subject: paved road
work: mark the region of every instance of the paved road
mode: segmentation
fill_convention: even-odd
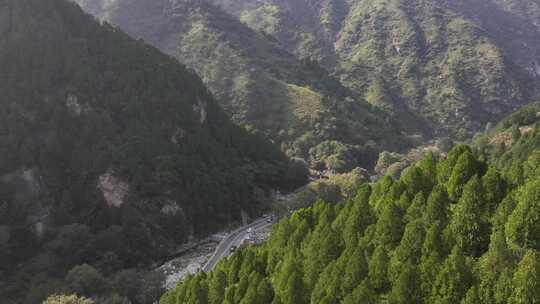
[[[220,260],[229,256],[231,248],[235,245],[237,247],[241,245],[242,241],[247,237],[249,229],[255,230],[260,229],[273,224],[273,222],[268,223],[268,217],[262,218],[255,221],[250,224],[241,227],[237,229],[232,232],[223,240],[220,243],[212,256],[204,266],[203,265],[202,271],[207,272],[211,271]]]
[[[230,251],[233,246],[237,247],[241,245],[242,241],[247,237],[249,228],[256,230],[264,228],[273,225],[275,221],[268,222],[268,217],[264,217],[266,218],[261,218],[245,226],[239,228],[230,233],[225,239],[221,241],[211,258],[208,261],[202,268],[202,271],[207,272],[211,271],[220,260],[230,255]],[[279,195],[278,200],[290,201],[294,199],[297,194],[305,190],[310,185],[308,184],[287,195]]]

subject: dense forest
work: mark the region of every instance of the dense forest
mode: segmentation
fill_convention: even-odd
[[[540,7],[535,0],[472,0],[468,1],[428,0],[324,0],[263,0],[259,1],[233,0],[75,0],[87,11],[122,28],[134,37],[142,38],[196,71],[234,121],[267,134],[290,156],[305,158],[315,169],[329,169],[340,173],[358,166],[370,169],[382,150],[402,151],[436,137],[448,137],[460,140],[468,140],[489,123],[495,124],[510,112],[528,103],[539,94],[540,68]]]
[[[157,0],[117,0],[113,1],[95,0],[76,0],[85,10],[100,18],[118,26],[134,37],[141,38],[195,70],[235,123],[257,130],[269,136],[288,156],[303,158],[315,168],[345,172],[360,166],[367,168],[373,166],[379,152],[383,150],[398,150],[409,147],[414,141],[410,135],[422,132],[420,123],[410,122],[406,125],[399,122],[401,118],[376,108],[346,88],[315,61],[299,59],[284,50],[275,38],[250,28],[235,17],[206,0],[183,0],[179,1]]]
[[[160,304],[193,303],[296,303],[341,303],[345,304],[406,303],[466,304],[471,303],[536,303],[540,297],[540,207],[540,150],[532,151],[519,165],[503,170],[484,160],[486,155],[465,145],[457,145],[443,158],[432,154],[408,169],[397,179],[386,177],[373,184],[362,184],[353,199],[335,204],[320,201],[311,207],[299,210],[274,227],[268,242],[259,247],[249,247],[234,254],[210,273],[192,277],[161,297]],[[531,134],[525,136],[538,136],[539,128],[537,123]]]
[[[377,304],[540,304],[540,3],[533,0],[0,0],[0,303],[13,304]],[[271,210],[288,214],[277,223],[260,220],[272,230],[265,243],[236,250],[211,271],[189,276],[167,292],[159,266],[211,234],[238,226]],[[311,169],[321,178],[305,186]],[[281,195],[297,188],[293,195]]]
[[[108,24],[101,24],[69,0],[1,0],[0,6],[0,215],[0,303],[37,303],[62,284],[68,270],[79,264],[89,263],[73,270],[88,273],[93,266],[108,276],[127,268],[140,267],[174,252],[178,244],[198,239],[241,220],[243,216],[256,216],[262,213],[271,190],[283,186],[293,187],[306,179],[306,170],[296,164],[290,172],[288,158],[268,141],[233,124],[221,109],[196,74],[151,46],[131,38],[120,30]]]

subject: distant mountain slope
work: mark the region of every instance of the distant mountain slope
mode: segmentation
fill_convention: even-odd
[[[242,212],[253,216],[262,210],[269,188],[286,184],[287,158],[270,143],[248,133],[231,123],[199,78],[172,58],[108,25],[101,25],[74,4],[64,0],[1,0],[0,6],[0,169],[0,270],[5,278],[17,264],[17,273],[45,271],[49,274],[62,275],[64,270],[82,262],[109,266],[109,270],[140,265],[171,252],[178,244],[223,228],[234,221],[240,221]]]
[[[334,72],[344,85],[379,107],[417,114],[429,121],[429,125],[440,135],[449,134],[463,138],[480,129],[489,121],[496,121],[512,110],[530,101],[531,96],[535,95],[540,81],[540,52],[539,3],[532,0],[513,0],[433,1],[415,0],[411,1],[393,0],[359,1],[335,0],[316,1],[308,0],[265,0],[256,2],[241,0],[212,0],[251,27],[276,37],[284,48],[302,58],[312,58]]]
[[[78,0],[82,7],[99,17],[119,26],[135,37],[141,37],[195,70],[209,87],[227,111],[237,123],[251,127],[268,135],[290,155],[309,159],[313,165],[320,162],[329,163],[332,157],[347,158],[346,170],[356,165],[371,166],[379,151],[386,149],[396,150],[406,145],[408,140],[402,131],[412,134],[423,128],[421,121],[400,126],[392,116],[374,108],[343,86],[323,69],[313,62],[297,60],[294,56],[283,50],[274,38],[254,31],[229,14],[206,1],[127,0],[101,1],[102,6],[96,6],[96,1]],[[348,151],[346,156],[337,150]],[[326,165],[331,168],[336,170],[336,166]],[[333,145],[332,149],[323,148]],[[317,153],[325,149],[326,153]]]

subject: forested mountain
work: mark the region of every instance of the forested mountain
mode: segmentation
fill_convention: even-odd
[[[111,1],[89,0],[78,0],[82,7],[99,18],[118,25],[135,38],[142,38],[196,71],[236,123],[255,129],[270,137],[290,156],[300,157],[307,160],[313,165],[322,164],[325,168],[346,171],[360,165],[371,168],[380,150],[398,150],[409,145],[407,136],[422,131],[422,123],[413,123],[405,126],[396,122],[396,116],[376,109],[344,86],[316,63],[308,60],[299,60],[283,49],[273,37],[253,30],[232,16],[205,0],[201,1],[183,0],[176,1],[162,0],[119,0]]]
[[[286,177],[288,160],[274,145],[233,125],[199,78],[174,59],[106,24],[102,25],[72,2],[65,0],[1,0],[0,5],[0,212],[0,303],[37,303],[67,270],[77,264],[90,263],[109,274],[123,268],[144,265],[153,260],[170,254],[178,244],[223,228],[230,223],[240,221],[242,213],[253,216],[261,212],[271,188],[296,183]]]
[[[335,74],[342,84],[378,107],[399,113],[404,121],[412,122],[410,116],[422,119],[439,135],[448,134],[464,139],[490,122],[496,122],[513,109],[528,102],[537,89],[540,78],[540,7],[537,0],[473,0],[469,1],[427,0],[326,0],[322,1],[304,0],[267,0],[257,1],[235,0],[212,0],[253,28],[276,37],[284,48],[302,58],[311,58]]]
[[[258,247],[249,247],[234,254],[209,274],[201,274],[190,278],[162,297],[159,304],[194,303],[319,303],[367,304],[380,303],[481,304],[506,303],[510,304],[535,303],[540,297],[540,161],[540,149],[531,152],[526,160],[508,170],[501,171],[481,160],[471,148],[459,144],[446,157],[439,159],[432,154],[410,168],[397,181],[387,176],[373,185],[366,184],[360,187],[355,198],[339,204],[319,202],[312,207],[297,211],[274,227],[268,242]],[[536,124],[534,136],[540,131]]]

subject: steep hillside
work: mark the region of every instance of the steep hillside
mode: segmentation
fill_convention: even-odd
[[[376,158],[377,153],[384,149],[396,150],[406,145],[408,140],[402,130],[411,135],[424,127],[421,122],[398,125],[392,116],[374,108],[345,87],[314,62],[297,60],[294,56],[283,50],[274,38],[251,29],[219,8],[205,1],[136,0],[96,1],[78,0],[83,8],[112,23],[118,25],[134,37],[140,37],[194,69],[208,86],[235,122],[263,132],[281,146],[288,155],[304,158],[314,165],[321,162],[326,163],[333,157],[345,158],[337,149],[348,150],[346,169],[328,165],[329,169],[347,170],[357,165],[370,166]],[[313,147],[319,151],[330,145],[338,146],[321,157],[315,156],[316,152],[310,151]],[[96,9],[96,2],[103,4]]]
[[[503,120],[493,128],[475,139],[475,146],[489,159],[499,167],[509,172],[510,174],[509,178],[516,180],[521,180],[523,173],[521,170],[520,164],[530,156],[535,150],[540,149],[540,101],[526,106],[513,113]]]
[[[446,158],[438,160],[431,155],[409,169],[397,180],[386,177],[371,185],[365,184],[359,188],[356,197],[346,202],[335,204],[320,202],[311,207],[297,211],[274,227],[268,242],[262,245],[241,250],[220,264],[210,274],[200,274],[180,284],[161,298],[160,304],[199,303],[328,303],[361,304],[384,303],[393,304],[408,303],[453,304],[534,303],[540,296],[540,190],[540,150],[536,150],[527,161],[519,163],[524,172],[520,181],[508,180],[504,173],[478,159],[468,146],[456,146]]]
[[[425,118],[438,135],[448,134],[464,139],[490,121],[495,122],[510,111],[530,101],[531,96],[536,94],[540,76],[540,30],[538,26],[539,4],[532,0],[425,1],[421,0],[408,1],[398,0],[357,1],[335,0],[318,1],[304,0],[265,0],[256,2],[241,0],[212,0],[253,28],[275,36],[284,48],[300,57],[314,59],[336,74],[343,84],[372,103],[382,108],[409,114],[403,121],[412,122],[414,115]]]
[[[242,213],[253,216],[261,212],[270,188],[292,184],[286,177],[288,159],[269,142],[250,134],[231,123],[199,78],[172,58],[108,25],[101,25],[74,4],[64,0],[2,0],[0,5],[0,168],[0,290],[2,302],[17,299],[16,303],[25,301],[25,287],[38,271],[53,276],[60,276],[75,264],[90,263],[110,272],[143,264],[171,253],[179,243],[213,232],[241,219]],[[26,303],[37,303],[35,298]]]

